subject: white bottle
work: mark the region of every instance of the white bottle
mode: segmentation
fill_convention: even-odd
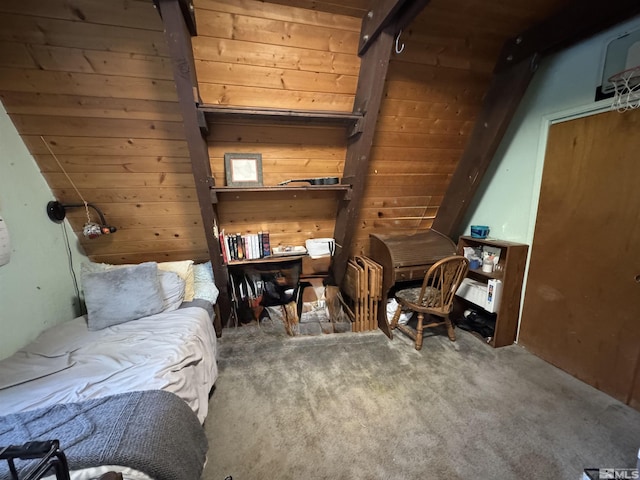
[[[482,271],[486,273],[490,273],[493,272],[493,267],[494,265],[492,257],[488,256],[486,256],[483,261],[482,267]]]

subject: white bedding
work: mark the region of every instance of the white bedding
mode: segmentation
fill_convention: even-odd
[[[42,333],[36,340],[5,360],[0,361],[0,414],[4,415],[62,403],[73,402],[131,391],[160,389],[173,392],[188,403],[202,423],[208,412],[208,395],[217,377],[216,352],[216,336],[208,313],[200,307],[190,307],[154,315],[96,331],[89,331],[84,316],[56,326]],[[51,364],[59,366],[52,369]]]

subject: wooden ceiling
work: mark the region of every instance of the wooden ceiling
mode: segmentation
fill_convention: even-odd
[[[168,55],[160,21],[150,0],[24,0],[0,3],[0,98],[57,199],[74,204],[80,199],[64,172],[88,201],[98,204],[118,233],[91,241],[77,236],[89,256],[94,260],[115,263],[149,260],[206,259],[207,249]],[[503,43],[564,7],[568,0],[432,0],[400,39],[407,45],[403,53],[392,57],[374,145],[356,252],[366,252],[368,232],[410,231],[429,228],[465,145]],[[304,100],[320,109],[349,111],[355,91],[359,61],[356,53],[361,17],[368,11],[366,0],[325,1],[309,0],[281,0],[268,3],[256,0],[195,0],[196,18],[203,36],[193,42],[202,75],[207,67],[214,79],[207,81],[207,91],[219,105],[268,106],[276,99],[292,106]],[[341,161],[334,133],[323,133],[301,154],[303,163],[328,153],[328,162],[318,164],[316,176],[339,172]],[[331,234],[331,217],[296,223],[287,203],[287,213],[300,238]],[[230,148],[243,146],[233,129],[220,129],[215,140]],[[253,126],[250,139],[262,135],[283,140],[288,134]],[[233,221],[250,231],[253,216],[235,210]],[[85,219],[82,209],[68,214],[74,230],[80,232]],[[211,145],[212,169],[222,176],[218,163],[224,148]],[[298,158],[293,159],[297,176],[305,173]],[[262,30],[250,27],[265,18]],[[324,33],[330,41],[313,41]],[[332,82],[340,87],[322,86],[322,82]],[[277,154],[289,159],[281,147]],[[282,160],[266,158],[274,165]],[[301,142],[294,149],[304,150]]]

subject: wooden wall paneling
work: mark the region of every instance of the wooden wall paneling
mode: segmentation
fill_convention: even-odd
[[[193,188],[194,184],[194,179],[192,174],[168,174],[164,172],[154,174],[125,172],[123,173],[87,173],[77,174],[73,173],[69,175],[75,185],[81,190],[90,190],[107,185],[117,185],[117,188],[125,187],[166,187]],[[69,181],[65,173],[42,173],[51,188],[63,188],[69,186]]]
[[[396,115],[403,116],[418,116],[433,119],[437,119],[454,120],[460,118],[474,119],[477,114],[480,110],[480,105],[460,105],[455,102],[455,96],[449,102],[445,102],[432,104],[428,102],[412,100],[411,101],[391,99],[386,99],[382,106],[380,114],[383,116],[392,116]]]
[[[206,248],[206,242],[200,240],[202,227],[200,223],[196,225],[190,225],[181,227],[174,225],[167,227],[162,227],[153,228],[153,235],[157,241],[161,241],[172,240],[178,238],[192,242],[202,248]],[[119,236],[119,240],[125,242],[143,242],[148,241],[148,237],[139,229],[126,229],[117,233],[123,233]]]
[[[91,261],[114,264],[136,264],[151,261],[180,261],[184,259],[185,252],[181,251],[151,251],[142,253],[124,253],[120,252],[112,255],[108,254],[97,256],[90,256]],[[196,262],[203,262],[208,260],[208,251],[205,246],[202,250],[195,250],[187,252]]]
[[[200,60],[196,65],[200,84],[218,83],[227,86],[233,85],[243,87],[253,87],[277,89],[282,88],[287,90],[325,93],[342,94],[352,98],[357,82],[357,76],[334,73],[313,72],[260,66],[232,64],[212,61]]]
[[[342,175],[346,145],[345,128],[283,125],[274,125],[266,123],[217,122],[212,124],[211,133],[209,137],[209,152],[212,174],[224,184],[224,153],[236,152],[261,153],[263,165],[263,184],[272,186],[284,181],[297,178],[309,178]]]
[[[0,6],[0,12],[27,15],[95,24],[122,26],[146,30],[157,30],[157,19],[149,15],[152,11],[150,3],[123,0],[115,0],[106,3],[98,0],[74,0],[72,4],[64,0],[50,0],[44,3],[38,0],[24,0],[20,2],[3,2]],[[119,8],[112,8],[116,4]]]
[[[458,133],[452,134],[433,134],[423,133],[419,134],[409,133],[405,133],[401,131],[388,132],[379,130],[374,140],[374,145],[382,145],[394,147],[426,148],[447,149],[460,149],[464,148],[465,142],[465,138]]]
[[[235,64],[240,60],[245,64],[257,66],[288,69],[313,72],[328,73],[357,76],[359,68],[358,63],[353,61],[353,55],[327,52],[279,45],[273,45],[207,37],[206,34],[194,38],[194,53],[197,67],[200,60],[214,59],[219,62],[229,64]]]
[[[352,51],[357,42],[357,31],[355,23],[334,15],[320,14],[282,7],[267,9],[259,2],[243,2],[239,3],[203,1],[198,3],[198,22],[201,27],[199,36],[194,39],[194,51],[201,95],[205,104],[341,111],[351,111],[358,70],[353,66]],[[265,15],[255,15],[260,11]]]
[[[477,120],[468,143],[449,185],[436,219],[433,224],[434,229],[450,237],[456,234],[456,229],[480,183],[521,100],[537,67],[538,58],[535,56],[524,60],[509,69],[496,74],[493,79],[483,103],[483,109]]]
[[[414,172],[424,174],[429,173],[450,174],[455,168],[463,150],[453,149],[420,149],[381,147],[373,147],[371,157],[372,157],[369,174],[376,174],[384,175],[410,173]],[[413,158],[422,160],[421,161],[411,162],[406,161]]]
[[[204,10],[212,10],[216,12],[223,12],[236,15],[250,16],[273,20],[291,21],[316,27],[326,27],[355,32],[359,32],[362,16],[357,14],[357,18],[336,12],[328,12],[315,8],[292,8],[297,6],[289,2],[281,6],[274,2],[267,3],[257,0],[195,0],[196,8]],[[369,0],[361,0],[363,4]]]
[[[133,120],[128,119],[90,118],[81,117],[36,115],[25,115],[15,114],[10,118],[22,135],[41,135],[45,136],[82,137],[128,138],[176,140],[184,140],[181,122],[169,122],[137,119]]]
[[[8,114],[67,116],[73,117],[139,119],[180,122],[182,118],[176,101],[141,100],[135,99],[102,97],[75,95],[53,94],[45,95],[20,92],[0,91],[0,98]]]
[[[181,201],[179,202],[147,202],[149,203],[136,202],[132,204],[126,203],[112,203],[100,208],[108,220],[112,216],[125,217],[131,214],[132,206],[141,216],[184,215],[196,215],[199,211],[199,205],[197,200],[190,202]],[[69,218],[87,218],[83,208],[74,209],[68,213]],[[116,238],[115,234],[112,238]]]
[[[67,173],[84,173],[89,165],[93,173],[163,173],[170,174],[174,173],[191,174],[191,163],[189,157],[144,156],[130,157],[98,155],[56,155],[57,159]],[[41,172],[60,172],[58,162],[49,154],[37,154],[33,156],[37,162]],[[191,194],[195,195],[194,190]]]
[[[359,21],[370,7],[370,0],[350,0],[338,2],[333,0],[328,1],[318,0],[274,0],[272,3],[307,9],[312,11],[325,12],[338,15],[356,17]]]
[[[142,30],[138,28],[123,27],[117,24],[110,25],[67,20],[61,20],[34,15],[16,15],[4,13],[0,15],[0,40],[13,41],[30,45],[49,45],[53,46],[138,54],[167,56],[165,43],[161,31]],[[145,6],[148,10],[147,18],[155,19],[151,11],[151,1]]]
[[[342,144],[334,145],[311,145],[269,144],[249,142],[223,142],[210,143],[209,147],[210,157],[212,161],[212,168],[219,168],[223,166],[223,157],[225,152],[236,152],[241,149],[249,153],[254,152],[263,153],[263,161],[276,165],[292,163],[315,166],[316,162],[321,162],[325,164],[335,165],[336,171],[342,167],[346,145]]]
[[[146,187],[118,188],[95,188],[91,190],[91,198],[93,202],[97,204],[114,203],[135,203],[140,202],[144,203],[155,202],[192,202],[197,201],[197,196],[194,188],[156,187],[144,186]],[[62,188],[55,188],[52,190],[56,199],[64,203],[71,203],[77,201],[77,194],[71,186],[66,185]]]
[[[145,156],[157,156],[182,157],[189,154],[186,142],[181,140],[119,138],[78,137],[74,136],[50,136],[44,137],[56,155],[77,155],[90,156],[97,152],[102,155],[113,156],[119,155],[128,157]],[[43,155],[49,153],[47,149],[39,135],[22,135],[23,141],[33,155]]]
[[[275,105],[279,108],[302,109],[312,110],[316,108],[322,110],[349,111],[353,103],[353,97],[348,95],[339,95],[328,93],[322,93],[298,91],[297,92],[250,87],[203,84],[201,90],[202,98],[205,103],[218,104],[229,104],[262,107],[267,107]]]
[[[80,73],[93,73],[109,75],[116,71],[126,72],[127,76],[145,78],[152,78],[170,80],[169,59],[155,55],[90,50],[79,46],[75,48],[33,44],[26,45],[21,43],[0,41],[0,65],[18,68],[35,68],[43,70],[51,70]]]
[[[91,259],[118,263],[135,259],[158,260],[193,258],[196,253],[202,259],[203,234],[201,221],[188,212],[196,197],[193,179],[189,179],[190,165],[182,125],[182,116],[177,103],[168,54],[161,28],[161,23],[150,2],[113,2],[105,4],[91,0],[74,0],[73,5],[58,0],[41,5],[30,1],[0,5],[0,66],[2,73],[0,96],[6,109],[53,190],[54,197],[69,204],[81,201],[41,139],[42,134],[66,170],[81,187],[81,194],[99,205],[106,213],[108,221],[118,227],[118,234],[87,241],[79,232],[85,219],[83,211],[76,220],[69,216],[80,241]],[[169,234],[175,221],[182,222],[183,217],[200,230],[189,228],[190,241],[185,242],[185,229]],[[107,245],[117,253],[107,254],[102,251]],[[109,208],[112,203],[120,205],[116,210]],[[151,251],[131,254],[147,248]],[[165,229],[154,232],[154,227]]]
[[[155,229],[180,229],[190,227],[198,227],[202,230],[202,221],[199,212],[195,213],[178,213],[147,214],[139,216],[132,216],[127,212],[118,216],[117,213],[108,215],[109,222],[116,226],[121,230],[128,229],[142,229],[152,231],[155,237]],[[86,217],[77,217],[81,219]]]
[[[159,0],[158,5],[165,29],[165,34],[172,60],[174,78],[183,117],[186,136],[196,184],[196,190],[204,225],[206,241],[213,267],[215,280],[220,293],[218,303],[220,316],[216,315],[215,325],[217,334],[221,336],[222,322],[230,316],[231,306],[227,288],[228,279],[226,270],[220,263],[221,253],[218,238],[218,225],[216,215],[213,208],[210,188],[214,186],[209,160],[207,143],[200,131],[196,100],[197,83],[190,35],[178,0]]]
[[[327,16],[322,22],[322,17],[309,12],[307,13],[296,10],[296,14],[292,15],[289,8],[289,15],[285,14],[275,17],[271,15],[267,16],[257,16],[255,11],[251,10],[240,13],[227,13],[220,9],[213,11],[201,7],[198,12],[198,24],[202,27],[199,33],[217,37],[255,43],[263,43],[284,46],[294,46],[306,49],[351,54],[353,45],[357,45],[358,39],[358,30],[353,25],[337,22],[330,23]]]
[[[380,116],[377,128],[378,132],[395,132],[399,131],[410,134],[442,135],[463,136],[468,136],[473,127],[474,122],[467,120],[448,120],[415,118],[395,116]]]
[[[98,91],[102,95],[120,98],[131,98],[145,100],[155,100],[170,101],[175,100],[175,87],[172,81],[168,80],[95,74],[48,71],[32,69],[5,68],[0,68],[0,90],[19,92],[28,92],[36,94],[59,94],[93,96]]]

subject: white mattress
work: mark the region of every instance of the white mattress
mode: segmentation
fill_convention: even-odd
[[[208,412],[208,394],[217,377],[215,332],[207,312],[200,307],[189,307],[132,321],[97,331],[89,331],[84,316],[53,327],[41,334],[36,340],[8,358],[0,361],[0,414],[4,415],[62,403],[75,402],[130,391],[159,389],[173,392],[187,402],[202,423]]]

